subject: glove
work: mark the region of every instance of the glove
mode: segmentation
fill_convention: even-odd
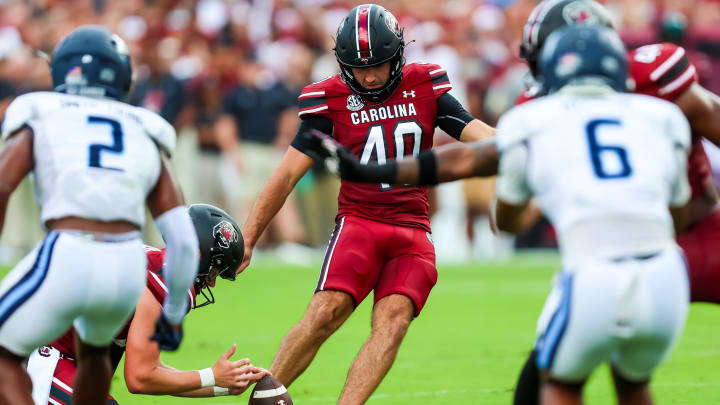
[[[305,133],[304,136],[310,149],[306,152],[312,157],[317,160],[323,161],[328,170],[345,180],[356,182],[379,183],[387,183],[394,184],[397,172],[396,162],[392,161],[387,164],[379,165],[375,163],[361,164],[357,157],[331,137],[319,131],[312,130]]]
[[[150,339],[152,341],[157,341],[160,349],[164,351],[176,351],[179,347],[179,346],[183,337],[182,325],[175,326],[169,322],[162,312],[156,323],[155,328],[155,332]]]

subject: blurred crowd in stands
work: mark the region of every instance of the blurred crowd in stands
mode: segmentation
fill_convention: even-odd
[[[296,99],[304,85],[336,73],[337,65],[331,50],[336,27],[351,8],[367,1],[323,0],[0,0],[0,116],[15,95],[51,87],[47,62],[40,52],[50,55],[55,44],[79,24],[103,24],[124,38],[130,47],[136,78],[130,102],[159,113],[177,128],[179,145],[174,159],[188,202],[214,202],[244,223],[250,205],[297,130]],[[528,83],[527,69],[517,55],[522,28],[537,0],[383,0],[377,2],[395,13],[404,29],[407,62],[429,61],[447,68],[453,85],[453,93],[475,116],[492,124],[512,105],[516,96]],[[660,41],[673,41],[686,47],[697,67],[702,84],[716,92],[720,91],[720,75],[712,75],[720,63],[720,0],[608,0],[600,2],[607,6],[629,47]],[[276,246],[323,246],[333,226],[338,181],[318,167],[305,177],[273,225],[267,243]],[[2,245],[26,249],[41,236],[34,205],[24,202],[33,197],[27,183],[14,197]],[[471,180],[458,187],[456,198],[467,226],[456,234],[474,238],[475,220],[486,216],[493,191],[493,181]],[[545,235],[533,235],[531,244],[544,243]],[[443,134],[436,134],[436,143],[450,142]]]

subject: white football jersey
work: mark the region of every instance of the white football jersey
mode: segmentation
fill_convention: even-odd
[[[3,141],[26,124],[34,131],[34,176],[36,197],[41,207],[41,217],[43,224],[48,220],[71,216],[106,221],[124,220],[142,226],[145,222],[145,205],[147,196],[157,182],[161,167],[158,145],[170,154],[174,148],[176,140],[175,128],[155,113],[114,100],[76,96],[52,92],[36,92],[20,96],[13,101],[7,110],[2,129]]]
[[[684,205],[690,196],[686,170],[690,139],[689,125],[681,111],[672,103],[643,95],[610,93],[605,95],[585,96],[559,93],[517,106],[502,117],[497,128],[497,145],[501,155],[497,188],[497,197],[507,203],[519,205],[535,195],[544,213],[556,228],[566,270],[571,271],[581,260],[655,253],[674,242],[673,224],[668,207]]]

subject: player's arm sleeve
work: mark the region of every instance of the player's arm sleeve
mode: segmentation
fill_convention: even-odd
[[[437,100],[437,126],[439,127],[449,135],[456,139],[460,139],[461,134],[466,125],[475,119],[467,110],[465,110],[458,100],[448,93],[443,93]]]
[[[309,138],[303,135],[314,129],[323,133],[331,136],[333,132],[333,124],[330,118],[319,116],[311,116],[302,120],[295,137],[291,143],[291,146],[300,151],[306,154],[312,149],[312,145],[309,144]]]
[[[166,243],[166,266],[163,276],[168,288],[168,293],[163,308],[166,317],[171,323],[180,324],[188,308],[187,291],[191,286],[197,274],[199,259],[199,247],[196,233],[186,206],[178,206],[169,210],[156,218],[155,222]]]

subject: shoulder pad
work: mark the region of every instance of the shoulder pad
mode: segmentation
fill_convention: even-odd
[[[535,103],[528,103],[514,107],[501,116],[496,129],[496,138],[497,148],[500,153],[514,145],[527,139],[531,135],[530,128],[526,127],[527,116],[527,107]]]
[[[438,97],[443,94],[449,92],[452,88],[449,78],[445,69],[438,65],[430,63],[414,63],[406,65],[406,67],[408,76],[416,72],[417,72],[423,75],[425,79],[429,79],[431,82],[434,95]]]
[[[667,112],[661,114],[661,118],[665,118],[668,122],[666,127],[670,136],[675,143],[688,151],[690,150],[692,141],[690,124],[681,109],[675,104],[671,102],[663,102],[662,103]],[[657,111],[662,111],[659,107]],[[662,100],[653,100],[657,102]]]
[[[696,67],[691,63],[684,48],[668,43],[662,43],[643,46],[630,52],[628,56],[630,67],[630,75],[635,82],[635,92],[665,99],[672,102],[693,83],[697,81]]]
[[[299,106],[298,116],[303,119],[312,116],[327,116],[329,110],[328,99],[339,96],[344,97],[351,93],[347,85],[341,80],[339,74],[327,78],[318,82],[305,86],[298,97],[298,108]]]
[[[38,114],[36,101],[38,100],[38,93],[28,93],[15,98],[7,108],[2,126],[2,139],[5,140],[12,134],[34,119]]]
[[[152,138],[169,156],[173,155],[177,139],[176,132],[173,126],[160,116],[146,109],[139,107],[134,107],[139,111],[142,118],[143,126],[148,136]]]
[[[325,84],[333,78],[327,78],[327,79],[305,86],[298,97],[298,116],[302,118],[312,115],[323,115],[327,114],[328,109]]]

